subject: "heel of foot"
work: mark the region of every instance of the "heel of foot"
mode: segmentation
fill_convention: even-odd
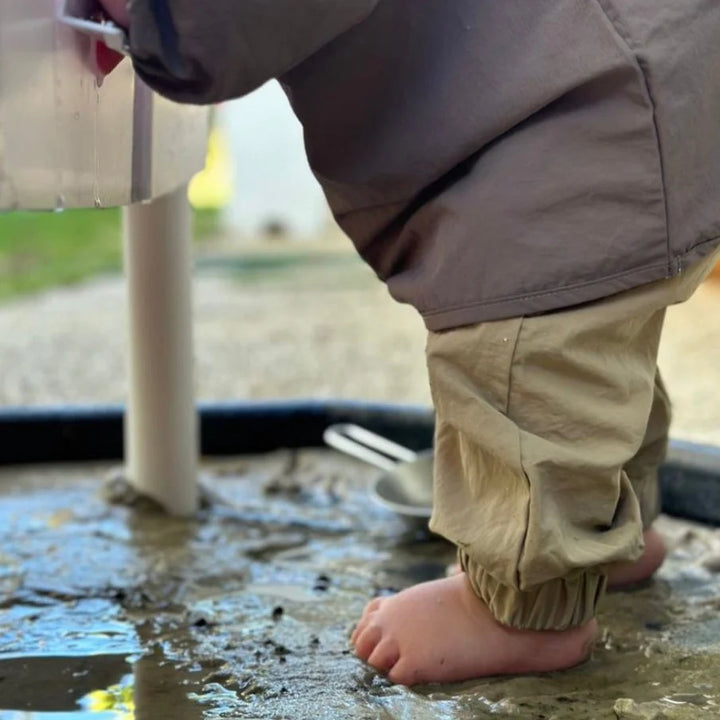
[[[608,590],[628,590],[646,586],[663,563],[666,555],[666,546],[662,537],[654,528],[650,528],[644,532],[645,549],[641,557],[635,562],[616,563],[608,568]]]

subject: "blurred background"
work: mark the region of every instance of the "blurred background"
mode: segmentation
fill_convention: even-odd
[[[206,170],[194,179],[188,192],[195,211],[195,338],[197,394],[201,401],[286,398],[333,397],[429,404],[424,357],[425,331],[415,311],[394,302],[333,222],[319,186],[309,170],[302,145],[302,132],[279,87],[271,82],[248,97],[214,108]],[[125,402],[125,290],[123,282],[120,210],[99,210],[0,214],[0,406]],[[661,367],[675,402],[675,436],[720,445],[720,312],[720,279],[709,280],[689,303],[670,310],[661,352]]]

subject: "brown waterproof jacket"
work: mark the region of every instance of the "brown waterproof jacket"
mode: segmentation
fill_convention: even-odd
[[[430,330],[549,311],[592,300],[677,273],[720,243],[720,0],[211,0],[131,0],[131,48],[137,72],[157,91],[182,102],[207,103],[243,95],[273,77],[280,79],[304,128],[308,157],[340,224],[395,297],[418,308]]]

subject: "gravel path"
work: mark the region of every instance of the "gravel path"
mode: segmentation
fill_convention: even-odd
[[[253,279],[246,283],[201,272],[194,285],[197,394],[202,400],[218,400],[303,397],[342,397],[429,403],[423,354],[424,330],[413,310],[390,300],[384,287],[363,267],[354,264],[331,268],[332,278],[317,282],[313,272],[282,273],[278,280]],[[125,397],[125,290],[121,278],[105,278],[75,287],[60,289],[0,306],[0,405],[29,405],[55,403],[121,402]]]
[[[203,400],[260,399],[302,397],[338,397],[428,404],[429,400],[423,352],[425,330],[412,309],[394,303],[368,270],[348,256],[347,260],[325,268],[288,270],[240,281],[202,271],[195,282],[195,335],[198,397]],[[126,390],[124,366],[125,339],[124,288],[122,279],[113,277],[37,295],[0,306],[0,405],[123,402]],[[660,364],[675,402],[674,436],[720,445],[720,281],[707,282],[690,302],[669,310]]]

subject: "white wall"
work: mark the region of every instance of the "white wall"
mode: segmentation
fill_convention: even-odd
[[[256,236],[272,223],[278,223],[287,228],[291,236],[303,239],[316,237],[326,231],[332,219],[323,194],[308,165],[302,142],[302,128],[292,112],[285,96],[278,84],[272,81],[245,98],[223,104],[218,111],[218,122],[230,147],[233,165],[234,181],[233,199],[224,216],[227,229],[242,236]]]

